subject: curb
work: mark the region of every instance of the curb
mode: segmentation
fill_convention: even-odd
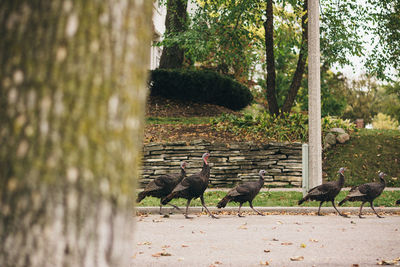
[[[314,214],[318,212],[318,207],[256,207],[254,208],[264,213],[296,215],[297,214]],[[159,214],[159,207],[136,207],[134,212],[141,214]],[[400,207],[375,207],[376,211],[379,213],[397,214],[400,215]],[[209,211],[217,214],[221,212],[237,214],[238,207],[228,207],[221,209],[214,207],[208,207]],[[359,211],[359,207],[340,207],[338,211],[353,215],[358,215]],[[175,210],[171,207],[162,207],[162,214],[180,214],[180,212]],[[333,207],[321,207],[321,213],[325,214],[330,213],[337,213]],[[199,206],[195,207],[189,207],[189,212],[190,214],[202,212],[202,207]],[[374,213],[370,207],[363,207],[363,215],[368,215]],[[241,211],[247,213],[254,213],[250,207],[242,207]],[[179,207],[184,211],[185,207]]]

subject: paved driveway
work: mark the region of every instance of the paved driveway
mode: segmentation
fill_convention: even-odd
[[[351,214],[351,218],[343,218],[332,213],[325,216],[305,215],[269,215],[265,216],[249,215],[243,218],[239,218],[233,215],[220,215],[220,219],[216,220],[204,215],[194,215],[194,219],[190,220],[186,219],[180,214],[175,214],[167,218],[157,215],[149,215],[145,217],[135,217],[136,225],[132,266],[260,266],[268,264],[272,266],[375,266],[383,260],[389,261],[400,258],[400,215],[388,215],[381,220],[374,215],[366,215],[365,220]]]

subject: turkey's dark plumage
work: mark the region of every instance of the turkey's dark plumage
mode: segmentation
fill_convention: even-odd
[[[361,218],[362,218],[361,214],[363,206],[366,202],[369,202],[371,207],[376,215],[380,218],[383,218],[379,215],[378,215],[374,208],[373,203],[374,199],[381,195],[386,185],[386,183],[384,179],[385,174],[382,172],[379,173],[380,182],[374,183],[368,183],[353,187],[349,192],[349,193],[339,204],[339,206],[343,205],[345,202],[350,201],[352,202],[357,201],[361,201],[362,203],[360,207],[359,216]]]
[[[253,208],[252,202],[253,200],[259,192],[262,187],[264,183],[264,176],[266,172],[262,169],[259,173],[260,179],[256,181],[247,182],[239,185],[229,191],[225,197],[218,203],[217,207],[222,208],[226,206],[230,201],[238,202],[240,204],[238,212],[238,216],[241,217],[240,210],[243,204],[248,201],[251,208],[258,214],[264,216],[262,213]]]
[[[170,174],[159,176],[149,183],[147,185],[142,192],[139,193],[136,201],[139,203],[141,201],[146,197],[149,196],[160,198],[160,215],[161,213],[162,203],[162,199],[172,192],[176,185],[181,182],[186,175],[185,169],[186,165],[186,162],[182,162],[180,167],[182,171],[178,174]],[[174,205],[170,204],[172,206],[178,209],[180,209]]]
[[[400,205],[400,199],[395,202],[397,203],[395,204]]]
[[[318,211],[318,215],[322,215],[320,213],[320,209],[323,203],[326,202],[330,201],[335,209],[338,213],[338,214],[342,216],[347,217],[347,215],[344,215],[339,212],[335,205],[334,199],[338,195],[342,188],[344,184],[344,174],[345,168],[340,168],[338,172],[339,174],[339,180],[335,181],[328,182],[310,189],[307,195],[298,202],[299,206],[300,205],[305,201],[310,200],[320,201],[320,203]]]
[[[173,190],[171,193],[162,200],[162,204],[166,204],[170,201],[175,198],[183,198],[187,199],[187,203],[186,207],[185,218],[190,218],[188,215],[188,208],[191,201],[193,199],[200,197],[201,202],[203,206],[211,217],[218,218],[211,214],[205,204],[204,199],[204,192],[208,185],[210,174],[210,167],[207,160],[210,155],[209,153],[205,153],[202,157],[203,161],[203,166],[201,172],[195,174],[184,178]]]

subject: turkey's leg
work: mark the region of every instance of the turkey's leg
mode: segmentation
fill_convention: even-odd
[[[378,214],[375,210],[374,207],[373,203],[371,200],[370,205],[374,212],[377,216],[379,218],[385,218],[379,215]]]
[[[324,216],[320,214],[320,210],[322,205],[324,202],[325,201],[321,201],[319,207],[317,215],[320,216]]]
[[[331,202],[333,206],[340,216],[342,216],[347,218],[350,216],[340,213],[339,211],[336,207],[333,199]]]
[[[201,202],[203,206],[206,210],[209,215],[210,216],[215,219],[218,219],[218,217],[217,217],[210,213],[210,212],[206,206],[204,201],[204,197],[202,194],[200,197]]]
[[[188,219],[192,219],[192,217],[189,217],[188,214],[188,208],[190,204],[191,200],[192,199],[188,199],[186,207],[185,218]]]
[[[238,213],[238,217],[246,217],[242,215],[241,215],[240,211],[243,204],[244,203],[240,203]]]
[[[360,205],[359,218],[365,218],[363,217],[362,216],[361,214],[363,213],[361,213],[362,211],[363,206],[365,203],[366,202],[362,202],[361,207]]]
[[[258,215],[265,216],[265,215],[255,209],[252,204],[252,201],[249,201],[249,204],[252,210],[254,210]]]

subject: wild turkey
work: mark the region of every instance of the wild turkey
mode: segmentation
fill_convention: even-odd
[[[186,175],[185,168],[187,164],[184,160],[180,165],[181,171],[179,174],[169,174],[160,176],[154,179],[154,180],[147,184],[143,191],[138,194],[137,203],[138,203],[148,196],[152,196],[160,199],[160,209],[159,213],[161,214],[162,203],[162,199],[172,192],[172,191],[176,186]],[[178,207],[172,204],[168,204],[170,205],[179,210],[181,210]]]
[[[187,203],[186,207],[185,218],[192,219],[188,215],[188,208],[192,199],[195,199],[199,197],[203,206],[212,218],[218,218],[211,214],[206,206],[204,200],[204,192],[208,185],[210,174],[210,167],[207,161],[210,155],[209,153],[204,153],[202,157],[203,162],[203,166],[201,172],[195,174],[184,178],[173,190],[169,195],[162,200],[162,204],[166,204],[170,201],[175,198],[183,198],[187,199]]]
[[[320,201],[320,203],[318,211],[318,216],[321,216],[320,211],[320,209],[323,203],[326,202],[330,201],[335,209],[338,213],[340,215],[344,217],[348,217],[347,215],[341,214],[337,208],[336,209],[335,203],[334,201],[336,196],[338,195],[344,184],[344,174],[345,168],[341,167],[338,172],[339,174],[339,180],[335,181],[328,182],[310,189],[307,195],[298,202],[299,206],[300,205],[305,201],[310,200]]]
[[[353,187],[349,192],[349,193],[339,204],[339,206],[343,205],[345,202],[350,201],[352,202],[357,201],[362,201],[361,207],[360,208],[359,217],[362,218],[361,214],[363,206],[366,202],[369,202],[371,207],[374,212],[379,218],[383,218],[382,216],[378,215],[374,208],[373,203],[374,199],[381,195],[386,185],[386,183],[383,177],[387,175],[382,172],[379,173],[380,182],[374,183],[368,183]]]
[[[240,214],[240,210],[244,202],[249,202],[250,207],[258,214],[263,216],[265,215],[253,208],[252,202],[256,195],[258,194],[264,183],[264,176],[266,172],[265,170],[260,170],[259,175],[260,177],[258,181],[245,182],[245,183],[238,185],[234,188],[230,190],[227,194],[217,205],[218,208],[222,208],[226,206],[230,201],[232,201],[240,203],[238,214],[239,217],[244,217]]]
[[[400,199],[395,202],[397,203],[395,204],[400,205]]]

